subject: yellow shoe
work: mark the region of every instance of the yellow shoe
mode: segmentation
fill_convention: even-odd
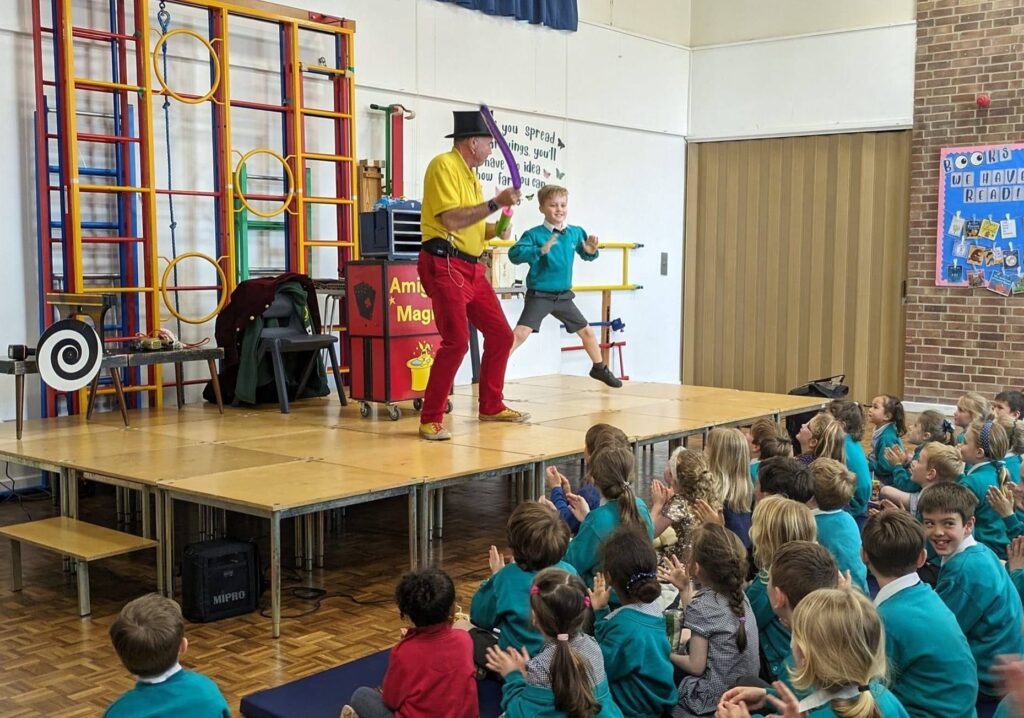
[[[501,422],[522,423],[527,421],[531,418],[529,413],[517,411],[507,407],[500,412],[495,414],[487,414],[479,413],[479,421],[492,421]]]
[[[419,427],[419,434],[420,438],[430,441],[439,441],[448,440],[452,437],[450,433],[441,422],[430,422],[428,423],[421,423]]]

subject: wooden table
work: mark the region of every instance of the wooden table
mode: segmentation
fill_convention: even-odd
[[[173,479],[160,483],[165,514],[163,524],[167,532],[164,543],[164,563],[170,563],[173,548],[174,500],[185,501],[265,518],[270,521],[272,634],[276,638],[280,636],[281,544],[281,520],[401,495],[408,496],[409,565],[417,565],[419,554],[419,494],[422,480],[413,477],[314,461],[294,461],[287,464],[223,472],[184,479]]]

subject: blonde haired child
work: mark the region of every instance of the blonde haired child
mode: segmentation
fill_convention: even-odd
[[[850,512],[860,520],[866,516],[872,492],[872,479],[867,457],[861,444],[864,427],[864,413],[859,403],[848,400],[832,400],[827,410],[841,422],[846,433],[844,444],[846,465],[857,477],[857,485],[853,497],[850,502]]]
[[[870,600],[858,591],[822,588],[814,591],[804,598],[792,613],[793,654],[796,666],[791,673],[793,685],[799,690],[814,691],[799,702],[784,683],[776,681],[775,686],[781,697],[768,696],[764,688],[737,687],[723,696],[723,709],[718,714],[730,717],[743,715],[747,708],[761,709],[767,701],[786,716],[807,715],[813,718],[832,716],[836,718],[907,718],[908,713],[899,701],[883,684],[887,670],[883,626],[877,610]]]
[[[958,482],[964,471],[964,465],[959,449],[953,446],[933,441],[922,445],[917,457],[910,464],[910,478],[916,488],[915,492],[904,492],[892,486],[881,487],[881,499],[890,501],[897,506],[912,513],[916,513],[922,490],[935,483],[945,481]]]
[[[634,453],[627,448],[619,446],[609,446],[596,452],[591,459],[591,473],[604,501],[599,507],[591,511],[585,501],[577,499],[571,502],[576,516],[581,522],[578,533],[571,541],[564,560],[575,568],[588,586],[593,586],[594,575],[598,569],[600,546],[606,538],[620,526],[637,529],[654,539],[654,526],[646,504],[635,496],[632,485],[634,465]]]
[[[591,600],[583,583],[579,577],[558,569],[546,569],[535,577],[529,592],[530,606],[534,622],[544,637],[544,648],[533,658],[524,650],[489,648],[487,655],[488,668],[504,677],[502,708],[507,718],[534,718],[564,716],[575,718],[621,718],[622,714],[612,699],[599,646],[583,629],[589,617]]]
[[[754,422],[749,429],[747,437],[751,459],[750,464],[750,477],[752,482],[756,483],[760,461],[778,456],[792,456],[792,439],[781,424],[769,418],[761,418]]]
[[[982,421],[994,418],[995,412],[991,403],[982,395],[976,392],[967,392],[958,400],[953,417],[953,424],[962,431],[957,435],[956,443],[963,443],[966,437],[966,429],[976,421]]]
[[[1010,475],[1010,479],[1016,484],[1021,484],[1021,457],[1024,452],[1024,422],[1005,413],[999,413],[995,416],[995,420],[1003,427],[1007,434],[1009,445],[1008,451],[1004,458],[1004,463]]]
[[[724,525],[735,533],[747,549],[750,545],[749,532],[754,496],[754,488],[749,479],[749,467],[750,459],[748,443],[742,431],[735,428],[715,428],[710,432],[705,450],[710,470],[722,481],[724,501],[723,505]]]
[[[672,712],[673,718],[693,718],[712,714],[724,692],[742,677],[756,675],[758,668],[759,642],[756,622],[749,602],[742,589],[746,563],[746,554],[737,536],[723,526],[708,523],[695,530],[690,564],[685,570],[677,561],[671,571],[661,571],[680,591],[680,605],[684,607],[684,629],[691,631],[686,654],[672,653],[671,662],[686,674],[679,685],[679,703]],[[691,596],[690,580],[691,576],[699,587]]]
[[[778,495],[770,495],[760,500],[755,507],[752,519],[751,536],[753,557],[759,572],[747,588],[746,593],[755,616],[759,633],[761,651],[765,658],[765,666],[782,665],[790,651],[790,633],[773,612],[768,592],[768,577],[774,557],[778,550],[791,541],[817,541],[816,522],[809,506]]]
[[[679,447],[671,455],[664,471],[664,482],[656,480],[652,483],[652,497],[651,512],[654,522],[654,532],[659,538],[656,544],[662,557],[676,557],[685,564],[690,560],[690,534],[701,522],[697,509],[698,502],[703,502],[716,510],[722,506],[722,491],[716,476],[711,472],[705,455],[700,451]]]
[[[1010,482],[1010,475],[1002,461],[1009,449],[1009,439],[1003,426],[993,419],[973,422],[965,431],[965,439],[959,448],[966,469],[960,483],[973,493],[978,502],[975,512],[974,538],[989,547],[1002,560],[1006,560],[1006,547],[1009,542],[1004,522],[989,503],[988,496],[989,489],[994,487],[1002,492]]]
[[[902,447],[891,445],[886,451],[886,458],[893,467],[891,486],[903,492],[910,493],[920,491],[920,486],[911,479],[909,469],[913,461],[917,460],[926,444],[933,442],[955,446],[956,440],[952,423],[940,412],[932,410],[926,410],[919,415],[907,433],[907,441],[916,446],[912,453],[903,451]]]
[[[822,457],[830,458],[845,462],[845,446],[846,434],[842,423],[832,415],[823,412],[816,415],[803,425],[796,436],[801,448],[801,454],[796,457],[802,464],[809,465],[814,459]]]
[[[900,437],[906,433],[905,415],[902,403],[896,395],[884,394],[875,397],[868,411],[868,419],[875,427],[872,438],[872,450],[868,457],[869,465],[874,479],[885,485],[893,484],[894,465],[889,461],[887,452],[890,447],[898,447],[901,455],[904,450]]]
[[[867,569],[861,557],[861,537],[855,519],[842,508],[848,504],[854,492],[856,479],[843,463],[832,459],[820,458],[811,463],[810,468],[816,506],[813,510],[819,543],[827,548],[835,558],[840,571],[849,571],[854,585],[866,594],[869,592],[867,581]]]

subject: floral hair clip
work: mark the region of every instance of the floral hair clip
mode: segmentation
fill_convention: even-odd
[[[540,590],[538,586],[535,585],[530,587],[530,595],[538,595],[540,594]]]
[[[585,595],[583,598],[583,602],[586,607],[590,607],[591,605],[591,600],[590,596]]]

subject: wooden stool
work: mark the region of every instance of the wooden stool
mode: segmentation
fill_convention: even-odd
[[[91,614],[88,564],[93,561],[160,546],[158,542],[65,517],[55,517],[47,519],[0,527],[0,534],[9,537],[11,545],[12,591],[20,591],[22,587],[21,544],[24,543],[74,558],[77,563],[78,589],[80,616]],[[162,592],[162,586],[158,586],[158,591]]]

